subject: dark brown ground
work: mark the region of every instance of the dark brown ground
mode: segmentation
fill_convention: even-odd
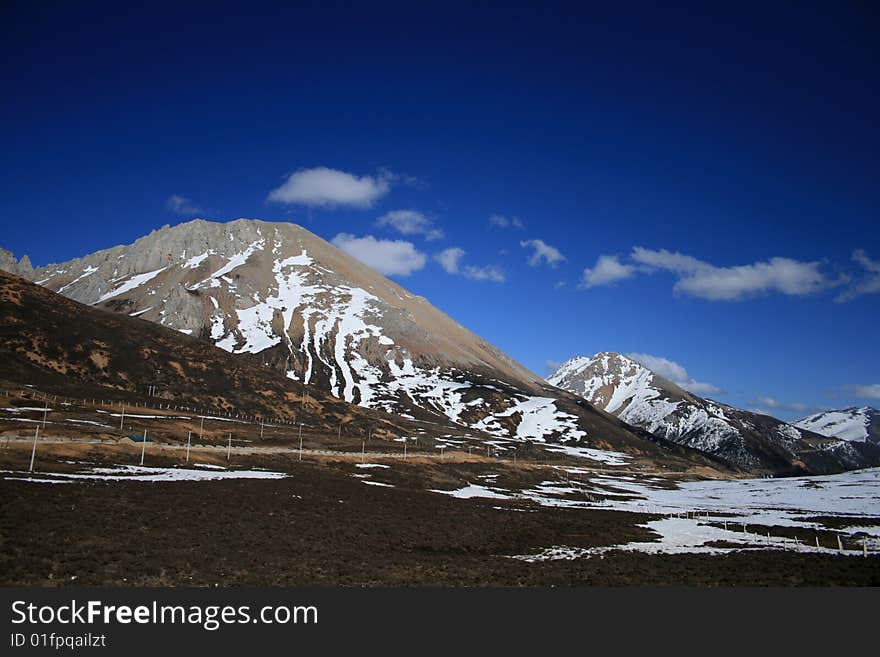
[[[880,585],[880,558],[844,557],[774,552],[744,552],[721,556],[612,553],[599,557],[529,564],[504,556],[533,553],[552,545],[599,546],[651,539],[652,533],[635,525],[648,517],[629,513],[542,508],[529,513],[526,503],[500,500],[462,500],[425,491],[425,487],[452,488],[491,470],[510,480],[523,482],[546,478],[546,470],[485,463],[396,463],[391,470],[369,470],[374,480],[395,483],[396,488],[369,487],[350,475],[357,470],[352,462],[275,459],[271,464],[294,474],[288,479],[158,483],[136,482],[100,482],[48,484],[0,480],[0,585],[50,585],[290,585],[365,586],[386,585],[492,586],[684,584],[693,585]],[[74,447],[66,446],[49,455],[45,447],[39,470],[73,468],[58,461]],[[21,469],[26,451],[12,447],[3,449],[2,467]],[[99,447],[81,447],[81,457],[100,461]],[[111,454],[113,462],[133,462],[135,454]],[[269,465],[258,460],[243,460],[242,465]]]

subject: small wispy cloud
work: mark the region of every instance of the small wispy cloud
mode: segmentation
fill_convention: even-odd
[[[680,364],[664,357],[642,353],[627,353],[626,356],[687,391],[699,395],[710,395],[719,394],[723,392],[720,388],[711,384],[697,381],[689,375],[688,371]]]
[[[499,283],[504,283],[506,279],[504,272],[500,267],[493,265],[477,266],[467,265],[461,270],[464,276],[469,279],[479,281],[489,281]]]
[[[427,256],[416,249],[412,243],[404,240],[390,240],[378,239],[370,234],[360,238],[348,233],[339,233],[331,241],[334,245],[373,269],[386,276],[396,275],[407,276],[424,267],[427,261]]]
[[[434,258],[448,274],[455,274],[459,273],[461,260],[465,254],[464,249],[457,247],[450,247],[436,254]]]
[[[508,217],[508,216],[498,214],[494,214],[489,217],[489,224],[494,227],[503,228],[524,229],[525,227],[521,219],[515,216]]]
[[[434,255],[434,258],[449,275],[461,275],[469,279],[479,281],[489,281],[503,283],[506,279],[503,270],[493,265],[480,266],[470,265],[462,265],[462,260],[467,253],[460,247],[450,247]]]
[[[844,386],[844,390],[850,395],[855,398],[862,399],[880,400],[880,384],[856,384]]]
[[[578,286],[582,289],[613,284],[618,281],[630,278],[635,275],[636,268],[634,265],[622,264],[617,255],[600,255],[597,260],[596,264],[591,268],[584,268],[581,281]]]
[[[283,184],[269,193],[267,200],[284,204],[331,208],[339,206],[362,208],[371,207],[376,200],[388,193],[394,176],[391,172],[382,169],[377,176],[366,175],[362,176],[326,167],[316,167],[298,170],[290,175]]]
[[[815,406],[799,402],[783,402],[768,396],[757,396],[751,403],[759,408],[757,409],[762,412],[767,410],[776,411],[780,410],[806,414],[818,410]]]
[[[388,181],[393,185],[404,185],[419,190],[424,190],[429,188],[428,183],[419,177],[404,173],[394,172],[385,167],[380,167],[378,170],[379,177]]]
[[[204,210],[197,206],[189,199],[181,195],[173,194],[166,201],[165,205],[167,210],[182,216],[203,214]]]
[[[519,242],[521,247],[533,250],[527,261],[530,266],[535,267],[539,266],[542,262],[552,267],[555,267],[566,259],[557,248],[548,244],[540,239],[532,239]]]
[[[856,249],[852,255],[852,260],[860,265],[864,271],[862,276],[850,287],[837,296],[836,302],[847,302],[864,295],[880,293],[880,261],[870,259],[863,249]]]
[[[435,226],[433,221],[422,213],[411,209],[390,211],[376,220],[376,225],[380,227],[390,227],[405,235],[422,235],[429,241],[443,238],[444,234],[442,230]]]
[[[547,359],[545,362],[545,367],[548,374],[552,374],[556,372],[565,362],[551,359]]]

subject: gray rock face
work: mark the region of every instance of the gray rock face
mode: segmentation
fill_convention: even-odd
[[[481,365],[503,370],[507,377],[540,385],[540,379],[435,309],[422,298],[413,295],[310,232],[294,224],[241,220],[225,224],[197,220],[171,228],[166,226],[127,246],[118,246],[64,263],[38,268],[33,275],[41,284],[80,302],[137,315],[177,329],[213,337],[227,351],[256,353],[282,342],[283,334],[311,335],[316,321],[292,322],[293,303],[311,317],[317,311],[325,320],[334,313],[351,340],[357,324],[380,320],[382,332],[407,348],[414,360],[436,365]],[[308,375],[305,363],[295,374]],[[361,332],[377,333],[360,325]]]
[[[642,428],[660,437],[722,458],[740,467],[751,470],[766,469],[777,471],[811,461],[814,468],[848,469],[853,460],[864,465],[870,464],[839,442],[768,416],[753,413],[693,395],[630,358],[614,352],[603,352],[591,357],[578,357],[568,360],[547,381],[581,396],[599,408],[615,415],[628,424]]]
[[[34,271],[28,256],[26,255],[18,262],[13,253],[0,247],[0,270],[6,271],[23,277],[32,280]]]

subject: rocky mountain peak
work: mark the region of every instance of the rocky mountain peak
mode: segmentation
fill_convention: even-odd
[[[747,469],[763,467],[778,469],[786,462],[793,467],[807,459],[827,456],[830,460],[855,458],[838,440],[824,441],[807,426],[794,426],[771,417],[733,408],[727,405],[693,395],[628,356],[614,352],[600,352],[591,357],[579,356],[567,361],[546,380],[552,384],[579,395],[597,407],[615,415],[624,421],[666,439],[718,456]]]
[[[10,251],[0,247],[0,270],[6,271],[23,277],[29,279],[33,278],[33,268],[30,260],[27,255],[23,256],[20,260],[16,260],[15,255]]]
[[[559,441],[587,445],[592,440],[635,446],[645,442],[641,436],[552,387],[523,366],[428,303],[297,224],[241,219],[225,223],[197,220],[174,226],[164,226],[128,245],[114,246],[68,262],[37,268],[34,278],[43,286],[85,304],[151,321],[209,342],[233,354],[253,354],[291,379],[314,385],[346,401],[419,420],[454,424],[503,440]]]
[[[615,414],[629,400],[639,395],[654,397],[661,391],[669,399],[690,400],[692,395],[628,356],[615,352],[604,351],[591,356],[577,356],[567,361],[546,380],[552,384],[582,396],[598,407]]]

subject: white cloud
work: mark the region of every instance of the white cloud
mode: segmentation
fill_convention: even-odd
[[[539,266],[542,261],[553,268],[566,259],[557,248],[550,245],[539,239],[533,239],[531,240],[524,240],[520,242],[521,247],[534,249],[528,260],[528,264],[533,267]]]
[[[547,359],[545,362],[545,367],[549,374],[555,373],[564,363],[564,361],[559,361],[551,359]]]
[[[418,189],[423,190],[428,188],[428,184],[426,182],[415,176],[393,172],[383,166],[378,169],[379,173],[379,177],[388,181],[393,185],[397,184],[401,184]]]
[[[444,237],[443,231],[433,225],[433,221],[423,214],[414,210],[396,210],[387,213],[377,219],[376,225],[381,227],[386,226],[390,226],[402,234],[407,235],[424,235],[427,240],[436,240]]]
[[[869,258],[864,250],[860,249],[853,251],[852,260],[860,264],[868,271],[875,274],[880,274],[880,261],[874,261]]]
[[[317,167],[308,169],[301,169],[291,174],[284,184],[270,192],[267,200],[275,202],[320,207],[348,206],[365,208],[370,206],[389,191],[393,175],[383,170],[378,176],[358,176],[342,171],[325,167]]]
[[[790,411],[804,414],[818,409],[807,404],[796,402],[781,402],[772,397],[766,396],[758,396],[752,403],[756,404],[760,407],[758,412],[762,412],[768,409]]]
[[[484,281],[486,280],[499,283],[503,283],[506,279],[503,270],[496,266],[492,265],[484,266],[465,266],[463,270],[463,275],[467,278],[479,281]]]
[[[505,276],[502,270],[498,267],[493,265],[481,266],[476,266],[470,265],[462,266],[461,262],[466,252],[462,249],[458,247],[450,247],[434,255],[434,258],[447,273],[454,275],[462,275],[467,278],[479,281],[505,282]]]
[[[719,388],[709,383],[692,380],[691,381],[679,382],[676,385],[696,395],[714,395],[721,394],[723,391]]]
[[[684,367],[677,363],[663,357],[640,353],[627,353],[626,356],[691,393],[702,395],[712,395],[722,393],[721,389],[711,384],[697,381],[692,378]]]
[[[462,258],[465,254],[464,250],[458,247],[450,247],[438,253],[434,256],[435,260],[440,263],[444,270],[450,274],[458,274],[460,270],[459,264]]]
[[[634,247],[631,255],[632,259],[653,268],[665,269],[679,273],[690,273],[701,270],[702,268],[711,266],[691,256],[688,256],[677,252],[673,253],[663,249],[658,251],[654,250],[646,249],[642,247]]]
[[[333,238],[332,243],[339,248],[385,276],[395,275],[406,276],[424,267],[427,261],[427,255],[417,250],[411,242],[400,240],[381,240],[369,235],[359,238],[347,233],[340,233]]]
[[[880,399],[880,384],[863,384],[859,385],[854,385],[846,386],[847,391],[855,398],[866,399]]]
[[[505,228],[524,229],[524,224],[517,216],[509,217],[497,214],[494,214],[489,217],[489,225],[500,228]]]
[[[852,260],[862,266],[865,271],[864,276],[857,282],[838,296],[835,301],[842,302],[846,302],[866,294],[871,294],[880,293],[880,261],[871,260],[864,250],[858,249],[853,252]]]
[[[739,300],[752,296],[774,292],[798,296],[816,293],[836,284],[818,270],[819,262],[803,262],[781,257],[772,258],[768,261],[732,267],[718,267],[684,254],[634,247],[631,257],[636,262],[652,270],[659,269],[670,271],[679,276],[674,288],[675,292],[710,300]]]
[[[204,211],[191,202],[192,201],[185,197],[180,195],[174,194],[167,199],[165,208],[179,215],[195,215],[202,214]]]
[[[600,255],[594,267],[584,269],[581,282],[578,287],[582,289],[611,284],[634,276],[636,268],[635,266],[621,263],[617,255]]]

